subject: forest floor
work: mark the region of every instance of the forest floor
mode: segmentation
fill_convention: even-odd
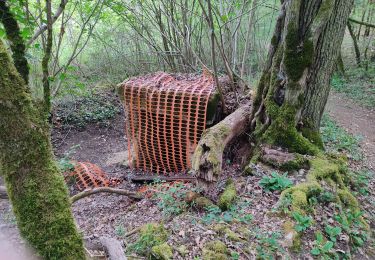
[[[302,258],[311,259],[310,249],[317,246],[314,233],[318,230],[324,230],[328,225],[337,226],[339,222],[333,217],[334,206],[331,202],[317,208],[312,214],[316,222],[308,226],[303,236],[300,253],[296,253],[289,249],[291,241],[284,235],[286,219],[275,213],[274,209],[280,197],[280,191],[268,192],[259,184],[265,175],[271,176],[273,170],[264,165],[255,165],[253,175],[245,176],[238,165],[226,161],[225,172],[234,178],[239,196],[237,203],[227,211],[222,212],[216,208],[211,208],[207,211],[191,207],[180,196],[192,188],[189,184],[174,183],[168,186],[162,183],[150,184],[146,186],[132,183],[129,178],[134,172],[120,163],[125,159],[126,141],[124,135],[124,120],[122,112],[118,110],[114,118],[101,123],[86,124],[81,130],[74,127],[58,127],[53,130],[52,140],[57,158],[67,158],[96,164],[102,168],[108,176],[121,179],[117,187],[133,190],[138,190],[143,187],[156,191],[153,196],[138,202],[123,196],[104,194],[94,195],[80,200],[73,204],[73,212],[79,228],[87,242],[94,241],[100,236],[109,236],[120,240],[127,249],[126,255],[137,258],[149,253],[152,238],[139,236],[139,232],[130,232],[148,223],[159,223],[168,235],[165,240],[173,250],[173,259],[202,259],[202,254],[208,254],[215,250],[208,245],[208,241],[222,241],[226,248],[217,249],[216,255],[220,254],[229,259],[247,259],[280,257]],[[366,168],[375,170],[375,114],[373,110],[364,108],[338,93],[332,93],[328,102],[327,111],[334,121],[354,136],[360,136],[360,148],[365,156],[363,160],[354,159],[350,161],[356,171],[362,171]],[[0,199],[0,233],[18,245],[22,244],[18,234],[8,201]],[[370,228],[375,229],[375,180],[367,176],[365,195],[356,194],[364,210],[363,216],[370,224]],[[374,244],[368,242],[363,248],[359,247],[351,255],[358,259],[374,259]],[[335,253],[348,252],[349,235],[341,231],[334,248]],[[306,175],[306,170],[288,173],[288,179],[294,183],[302,182]],[[71,193],[77,193],[75,186],[69,186]],[[362,238],[361,229],[358,227],[358,237]],[[224,183],[220,183],[218,187],[223,188]]]

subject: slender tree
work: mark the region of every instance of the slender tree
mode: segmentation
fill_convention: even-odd
[[[0,41],[0,174],[4,177],[8,193],[21,235],[25,238],[41,257],[45,259],[85,259],[82,240],[77,231],[72,214],[68,194],[63,177],[60,173],[53,157],[48,124],[44,118],[44,113],[39,111],[33,104],[25,82],[21,77],[10,58],[2,41]]]

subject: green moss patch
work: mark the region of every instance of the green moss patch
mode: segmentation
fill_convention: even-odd
[[[203,254],[202,255],[203,260],[224,260],[229,259],[228,254],[228,250],[226,245],[222,242],[218,240],[214,241],[213,241],[206,243],[202,251]]]
[[[234,183],[233,180],[228,180],[226,184],[226,187],[224,191],[220,196],[218,201],[218,205],[220,209],[225,210],[229,209],[231,205],[232,205],[236,198],[237,194],[236,188]]]
[[[173,253],[171,247],[166,243],[161,244],[156,246],[153,246],[151,250],[152,257],[155,259],[162,260],[168,260],[173,258]]]
[[[148,223],[141,227],[140,232],[140,236],[137,241],[129,246],[129,251],[133,251],[141,255],[148,256],[152,254],[157,254],[161,248],[167,247],[165,245],[161,247],[156,247],[164,244],[167,240],[169,235],[165,228],[163,224],[153,223]],[[154,249],[154,253],[152,253],[152,249]],[[164,258],[159,258],[162,259]]]

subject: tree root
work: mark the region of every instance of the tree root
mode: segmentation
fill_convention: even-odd
[[[72,204],[76,201],[91,195],[103,192],[109,193],[113,193],[121,195],[124,195],[134,199],[139,200],[143,199],[143,196],[136,192],[131,191],[122,189],[111,188],[107,187],[98,187],[100,188],[95,188],[90,190],[86,190],[71,197],[71,199],[70,199]]]

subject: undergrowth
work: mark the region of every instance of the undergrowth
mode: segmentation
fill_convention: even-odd
[[[360,149],[359,144],[361,137],[352,135],[348,133],[342,128],[338,126],[336,122],[331,119],[327,114],[324,114],[322,119],[321,128],[320,127],[322,139],[325,145],[326,150],[329,152],[345,152],[348,156],[350,158],[357,161],[363,159],[363,155]]]
[[[109,124],[108,120],[114,118],[120,111],[121,106],[119,102],[115,97],[111,95],[98,94],[94,94],[89,96],[84,96],[70,100],[62,100],[57,103],[54,109],[54,118],[53,120],[56,127],[61,127],[71,126],[79,128],[84,128],[87,124],[94,123],[100,123],[104,125],[108,125]]]
[[[250,202],[244,201],[240,201],[236,203],[231,205],[228,210],[224,211],[223,211],[217,206],[210,206],[206,208],[206,212],[205,213],[202,217],[202,222],[205,224],[209,224],[217,222],[231,223],[231,222],[235,221],[237,222],[248,223],[252,220],[253,216],[252,215],[247,213],[245,209],[248,209],[250,205]]]
[[[286,177],[287,173],[281,175],[276,172],[272,172],[270,178],[269,176],[265,176],[261,179],[259,183],[262,188],[266,191],[282,191],[292,186],[293,182],[288,178]]]
[[[331,86],[336,91],[344,94],[350,98],[356,101],[361,105],[365,107],[371,108],[375,108],[375,63],[370,63],[367,71],[363,68],[348,68],[346,72],[347,74],[347,79],[337,74],[332,77]]]

